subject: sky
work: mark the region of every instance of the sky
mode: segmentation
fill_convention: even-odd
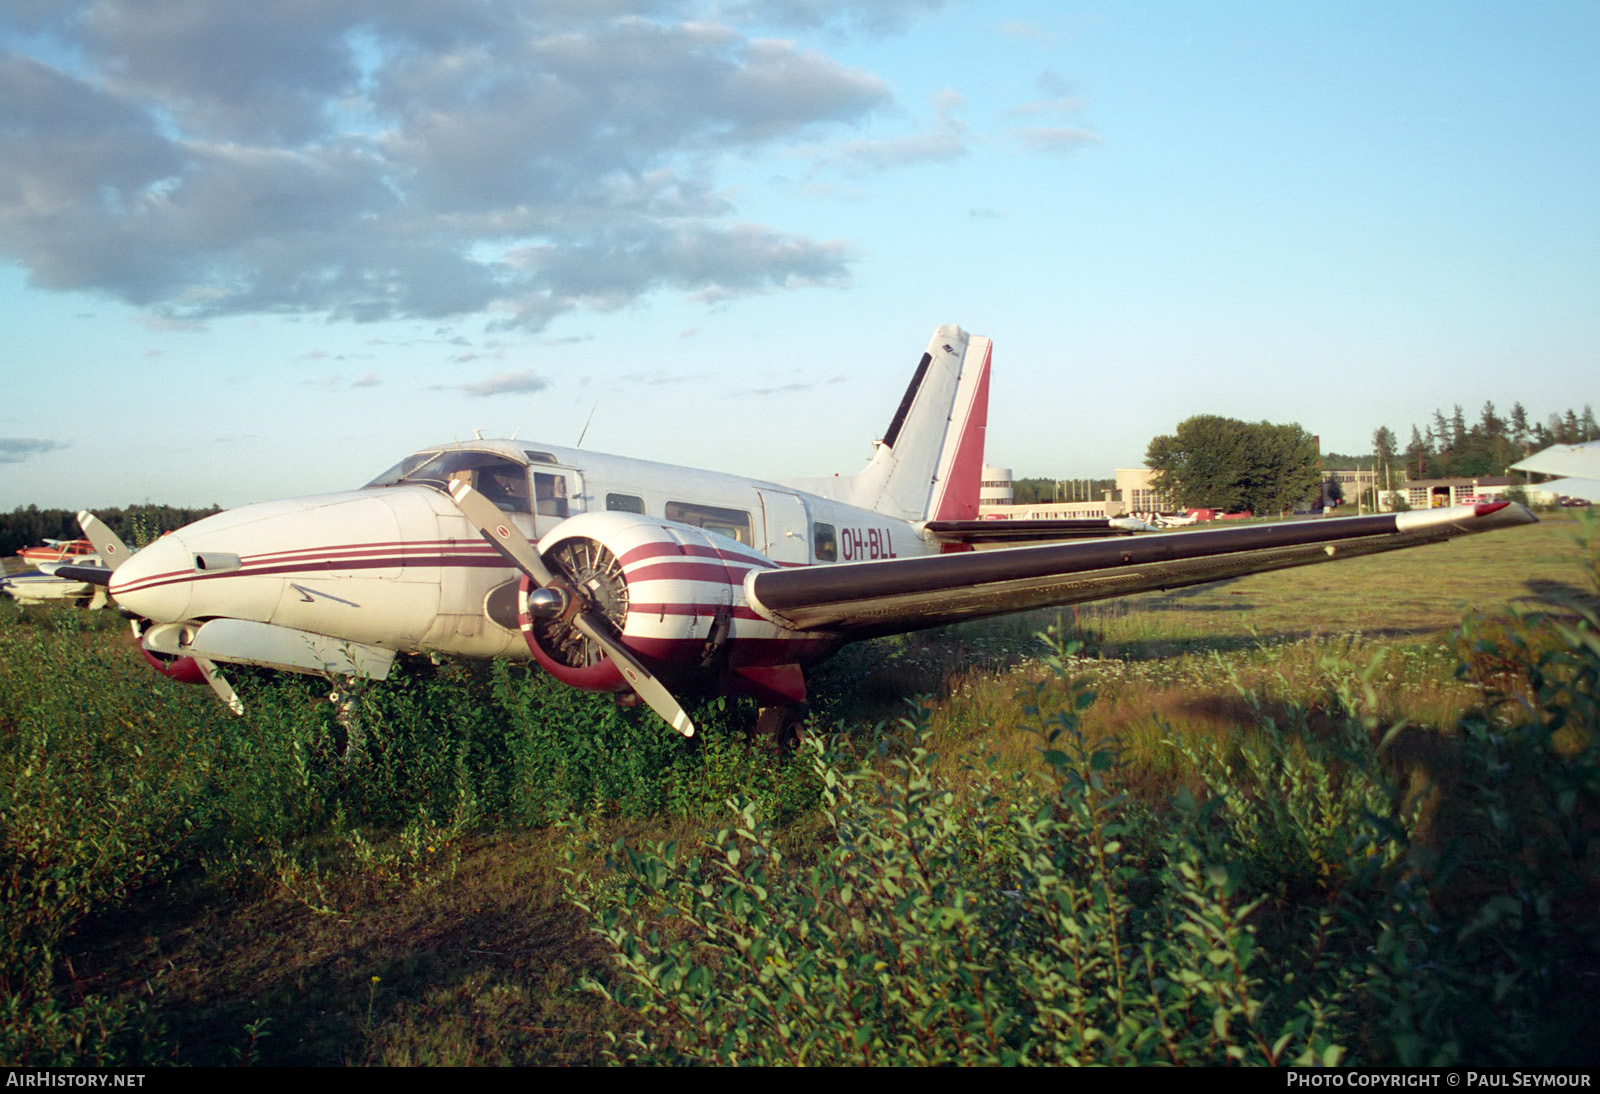
[[[935,325],[953,323],[994,340],[987,459],[1022,476],[1101,477],[1141,462],[1150,439],[1198,413],[1302,424],[1331,452],[1367,452],[1379,424],[1405,438],[1437,409],[1524,406],[1537,417],[1600,400],[1600,4],[1581,2],[963,2],[959,0],[174,0],[0,0],[0,508],[236,504],[351,488],[428,443],[503,435],[777,479],[857,471],[871,454]]]

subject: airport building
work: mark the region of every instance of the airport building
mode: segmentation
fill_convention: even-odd
[[[1397,489],[1380,494],[1380,504],[1385,508],[1392,508],[1392,498],[1401,497],[1413,510],[1465,504],[1473,504],[1499,500],[1502,494],[1514,485],[1506,476],[1480,476],[1472,478],[1463,477],[1408,481]]]
[[[1014,476],[1011,468],[1000,468],[984,465],[981,470],[980,499],[980,514],[987,507],[1012,505],[1014,498],[1013,486]]]
[[[1364,493],[1369,490],[1378,491],[1380,472],[1371,470],[1336,468],[1324,468],[1321,502],[1324,508],[1330,508],[1337,504],[1354,508],[1359,504]],[[1336,501],[1334,487],[1335,483],[1339,487]]]
[[[1147,468],[1117,469],[1115,473],[1116,488],[1100,500],[1054,501],[1020,505],[1014,503],[1012,469],[985,466],[982,471],[982,483],[980,497],[980,516],[984,519],[1105,519],[1131,514],[1151,514],[1175,511],[1169,499],[1154,490],[1151,483],[1154,472]]]
[[[1015,505],[1012,469],[983,466],[979,511],[982,519],[1103,519],[1126,515],[1145,516],[1179,511],[1171,500],[1154,489],[1152,482],[1155,472],[1148,468],[1120,468],[1115,471],[1116,488],[1102,500],[1059,501]],[[1390,511],[1401,498],[1412,510],[1498,500],[1514,483],[1505,476],[1484,476],[1405,481],[1390,491],[1382,488],[1379,471],[1330,467],[1324,471],[1322,498],[1324,507],[1334,506],[1332,484],[1338,483],[1343,505],[1353,511],[1366,491],[1372,490],[1381,511]],[[1532,504],[1549,504],[1556,496],[1541,497],[1537,483],[1524,487]]]
[[[1133,515],[1178,512],[1177,506],[1171,498],[1156,491],[1153,485],[1154,471],[1148,468],[1119,469],[1115,471],[1117,493],[1123,507],[1121,513]]]

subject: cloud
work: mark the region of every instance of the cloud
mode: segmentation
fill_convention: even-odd
[[[935,116],[932,126],[924,132],[891,138],[852,140],[832,150],[817,155],[818,164],[837,166],[852,174],[956,159],[966,155],[969,137],[967,126],[955,114],[965,103],[964,98],[948,88],[932,98]]]
[[[65,447],[65,443],[45,439],[0,437],[0,463],[21,463],[32,456]]]
[[[334,390],[349,388],[371,388],[382,382],[376,373],[369,372],[357,377],[349,377],[342,375],[330,375],[319,378],[306,378],[298,381],[301,385],[314,386],[319,386]]]
[[[620,385],[617,390],[625,390],[640,387],[679,386],[692,382],[698,382],[704,378],[704,373],[670,373],[666,372],[644,373],[636,373],[619,374],[615,379],[615,384]]]
[[[740,29],[750,18],[844,28],[889,29],[940,0],[798,0],[721,4],[660,0],[515,4],[481,0],[445,5],[380,0],[242,5],[219,0],[179,0],[153,7],[137,0],[66,0],[0,13],[0,29],[34,53],[0,57],[0,260],[21,263],[42,288],[98,291],[148,310],[155,322],[180,326],[245,313],[321,315],[350,321],[493,315],[500,326],[535,330],[574,308],[614,309],[661,290],[711,299],[846,282],[851,260],[845,245],[742,220],[716,178],[721,164],[861,122],[893,103],[880,78],[816,52]],[[859,161],[905,162],[956,154],[960,134],[937,133],[855,149]]]
[[[1000,33],[1016,39],[1043,43],[1047,43],[1052,40],[1052,35],[1043,28],[1035,24],[1017,20],[1004,20],[997,26]]]
[[[1086,105],[1083,99],[1075,96],[1062,96],[1043,100],[1037,100],[1014,107],[1007,113],[1013,117],[1029,117],[1052,113],[1080,113]]]
[[[1088,130],[1072,127],[1037,127],[1012,130],[1009,136],[1029,151],[1071,153],[1079,151],[1087,147],[1104,143],[1102,138]]]
[[[454,385],[444,385],[451,390],[458,390],[475,397],[485,397],[503,394],[540,392],[549,386],[549,381],[540,377],[530,369],[513,373],[507,372],[493,375],[478,381]]]
[[[804,27],[834,26],[885,33],[899,28],[920,12],[936,10],[947,5],[950,0],[743,0],[729,5],[727,13],[734,16]]]
[[[837,385],[845,382],[846,376],[836,375],[825,379],[814,379],[795,381],[786,384],[765,386],[740,390],[728,393],[730,397],[763,397],[782,394],[792,394],[812,390],[819,387]]]

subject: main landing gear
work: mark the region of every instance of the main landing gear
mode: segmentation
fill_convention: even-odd
[[[810,715],[809,707],[804,702],[763,707],[748,737],[753,744],[771,749],[780,755],[789,756],[798,749],[804,735],[804,726]]]

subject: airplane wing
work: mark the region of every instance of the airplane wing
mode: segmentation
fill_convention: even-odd
[[[1413,512],[1202,529],[1113,540],[1105,539],[850,564],[752,571],[744,580],[748,603],[762,616],[790,630],[826,632],[855,640],[1029,609],[1070,604],[1152,590],[1177,588],[1248,574],[1399,549],[1537,521],[1527,509],[1514,503],[1498,502]]]

